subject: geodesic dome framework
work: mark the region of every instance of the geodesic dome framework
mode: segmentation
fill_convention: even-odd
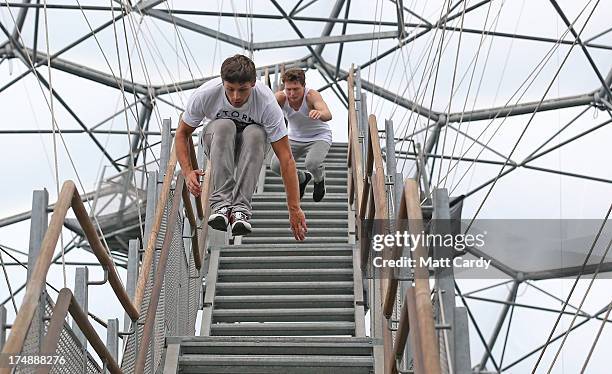
[[[0,241],[5,256],[14,255],[13,262],[27,262],[24,252],[31,189],[45,187],[53,192],[56,180],[77,179],[82,193],[90,192],[92,212],[111,221],[117,214],[127,220],[105,230],[120,264],[125,264],[126,240],[143,229],[145,172],[157,169],[162,131],[172,131],[191,91],[218,73],[221,60],[234,53],[252,55],[262,77],[268,73],[276,85],[281,65],[308,68],[307,85],[320,90],[334,111],[334,140],[346,141],[346,76],[352,63],[361,70],[362,106],[366,110],[393,128],[397,169],[404,177],[413,175],[418,156],[427,164],[430,187],[446,187],[452,196],[464,195],[464,218],[544,219],[587,218],[607,222],[611,191],[609,138],[612,106],[610,62],[612,35],[607,17],[608,1],[561,2],[455,1],[252,1],[219,1],[196,5],[189,1],[108,1],[0,2],[0,99],[4,120],[0,126],[3,167],[7,182],[0,189],[3,202],[1,229],[7,242]],[[511,325],[509,314],[518,304],[530,304],[554,314],[569,284],[546,302],[533,295],[524,303],[517,302],[519,286],[540,293],[523,278],[505,293],[488,289],[475,308],[502,298],[499,324],[484,316],[474,319],[472,333],[474,365],[487,366],[489,349],[498,359],[505,355],[496,340],[505,323],[524,336],[527,317]],[[580,267],[590,248],[580,241],[582,250],[570,251],[576,258],[557,267],[516,268],[500,254],[497,266],[516,280],[517,273],[534,272],[544,279],[610,270],[606,235],[598,239],[587,269]],[[602,295],[578,308],[583,321],[598,321],[609,303],[609,295]],[[526,368],[536,356],[520,361],[527,350],[509,346],[515,355],[506,355],[506,366],[496,360],[499,369]],[[576,243],[571,236],[549,244],[554,249]],[[539,244],[526,242],[522,250],[532,254]],[[12,279],[20,279],[15,266],[7,266]],[[577,368],[588,352],[575,352]],[[480,338],[474,326],[488,324]],[[77,248],[78,235],[66,247]],[[549,330],[539,332],[543,344]],[[172,118],[170,127],[162,125],[165,118]]]

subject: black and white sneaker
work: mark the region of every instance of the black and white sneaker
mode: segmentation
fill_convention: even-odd
[[[299,184],[300,192],[300,201],[304,195],[306,187],[311,179],[312,179],[312,174],[309,172],[305,172],[305,178],[303,182]],[[299,173],[298,175],[298,182],[299,180]]]
[[[316,202],[320,202],[323,198],[325,194],[325,184],[324,179],[319,182],[314,182],[313,199]]]
[[[228,207],[224,207],[217,209],[214,213],[210,215],[208,221],[208,225],[212,228],[216,230],[223,231],[227,231],[229,220],[230,213],[231,209]]]
[[[231,231],[233,236],[242,236],[250,234],[252,231],[252,226],[248,221],[249,217],[245,213],[241,212],[232,212],[230,216]]]

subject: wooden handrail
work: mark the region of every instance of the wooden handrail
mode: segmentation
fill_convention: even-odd
[[[43,355],[52,355],[56,352],[58,345],[61,332],[63,330],[66,316],[67,316],[72,297],[71,291],[65,288],[60,291],[52,312],[48,328],[42,344],[41,353]],[[47,374],[51,369],[51,365],[45,365],[37,370],[36,374]]]
[[[30,324],[38,306],[52,259],[63,225],[68,210],[71,206],[80,224],[83,228],[90,245],[96,256],[109,274],[109,280],[114,291],[128,315],[134,320],[138,318],[138,312],[133,304],[129,300],[127,293],[123,287],[113,262],[102,244],[86,211],[73,181],[66,181],[63,185],[53,211],[50,223],[42,242],[38,258],[35,264],[21,305],[14,322],[9,336],[2,352],[4,354],[18,354],[22,349]],[[0,368],[0,373],[8,373],[7,368]]]
[[[192,230],[191,239],[191,248],[195,266],[199,270],[201,267],[201,263],[199,255],[199,243],[198,226],[194,214],[189,193],[186,184],[184,184],[181,192],[185,210],[186,216],[190,224]],[[201,205],[196,203],[196,205],[201,206]]]
[[[161,192],[158,198],[153,223],[144,253],[134,299],[134,304],[139,307],[141,306],[145,291],[147,281],[152,267],[157,239],[161,225],[164,211],[167,201],[176,166],[177,160],[175,144],[173,143],[164,178]]]
[[[362,227],[363,220],[378,220],[388,222],[387,190],[385,180],[385,171],[375,115],[368,116],[367,148],[365,171],[362,163],[363,157],[361,147],[358,140],[357,117],[355,108],[354,89],[354,71],[352,67],[347,80],[349,91],[349,147],[348,166],[353,180],[348,183],[349,191],[349,202],[355,202],[359,237],[362,244],[362,267],[368,263],[370,254],[369,245],[369,237],[371,229]],[[409,327],[412,331],[411,339],[416,373],[436,374],[440,373],[439,349],[435,331],[430,293],[428,268],[417,266],[415,270],[415,286],[407,289],[400,315],[399,329],[394,345],[389,328],[383,328],[384,363],[385,373],[397,373],[396,357],[400,356],[406,345]],[[401,199],[401,203],[396,216],[398,223],[408,219],[410,223],[408,229],[411,234],[415,235],[423,232],[422,215],[418,191],[419,187],[415,180],[407,180]],[[383,313],[386,319],[391,318],[397,295],[398,281],[388,267],[381,276],[380,289],[383,305]],[[428,256],[425,248],[418,246],[412,255],[420,265],[419,259]],[[400,257],[400,248],[393,248],[392,252],[386,251],[383,255],[385,259]],[[390,232],[388,227],[382,231]],[[363,178],[367,174],[369,178]]]
[[[96,230],[88,215],[83,203],[78,193],[75,188],[72,200],[72,208],[86,236],[94,254],[107,273],[109,282],[117,297],[126,312],[133,321],[138,319],[140,313],[131,301],[129,296],[122,283],[113,261],[106,249],[101,242]]]
[[[89,321],[85,312],[80,307],[69,289],[64,289],[71,293],[71,302],[69,306],[69,312],[76,323],[100,358],[102,358],[107,365],[107,369],[112,373],[122,374],[122,372],[116,361],[112,357],[111,353],[107,350],[106,346],[98,336],[94,328]]]
[[[169,214],[168,222],[166,232],[157,266],[156,273],[148,307],[141,340],[139,343],[139,347],[135,369],[135,373],[139,374],[144,372],[146,358],[150,340],[152,335],[154,325],[162,286],[163,285],[170,248],[173,238],[173,234],[177,221],[177,217],[182,194],[178,192],[183,190],[184,182],[182,174],[178,179],[176,184],[174,196]]]
[[[420,345],[422,352],[422,362],[415,362],[415,373],[437,374],[441,372],[438,342],[434,326],[433,311],[430,295],[429,275],[427,267],[421,265],[420,259],[428,257],[427,251],[418,240],[412,253],[416,263],[414,267],[414,294],[408,294],[406,301],[409,307],[408,314],[409,322],[414,332],[412,336],[415,344]],[[404,189],[407,214],[409,225],[408,229],[410,234],[415,237],[424,233],[422,212],[420,203],[418,183],[412,179],[406,179]]]
[[[353,81],[354,70],[352,66],[347,80],[348,86],[349,98],[349,142],[350,152],[352,156],[351,165],[354,170],[353,177],[354,182],[353,184],[356,194],[356,200],[359,208],[359,206],[362,200],[363,192],[363,176],[362,155],[361,148],[358,141],[357,117],[355,107],[355,101],[353,92],[354,90],[354,79]]]
[[[191,165],[193,169],[197,169],[199,168],[195,150],[192,137],[188,137],[190,152],[190,157]],[[202,203],[201,201],[202,195],[198,195],[200,196],[195,197],[196,205],[196,209],[198,214],[198,218],[202,220],[204,216],[204,212],[202,207]],[[187,199],[186,199],[185,203],[191,200]]]
[[[368,117],[368,155],[367,170],[369,174],[371,169],[373,171],[372,192],[375,208],[374,219],[380,222],[384,222],[388,223],[389,218],[387,201],[387,190],[385,186],[385,172],[376,118],[373,114]],[[384,357],[392,356],[393,352],[393,343],[391,331],[387,328],[383,328]],[[380,290],[383,300],[388,292],[388,282],[390,275],[390,270],[386,267],[381,275],[380,284]],[[386,233],[390,232],[390,227],[387,225],[381,229]],[[387,259],[391,257],[387,250],[383,254],[383,258]],[[385,361],[385,372],[389,372],[390,366]]]
[[[202,198],[200,202],[204,215],[204,217],[208,217],[210,213],[211,208],[210,207],[209,200],[211,191],[212,181],[212,163],[208,162],[206,171],[204,176],[204,180],[202,186],[201,194]],[[205,245],[208,232],[208,224],[202,223],[202,227],[200,231],[200,237],[199,242],[201,243],[198,257],[201,263],[204,258],[205,253]]]
[[[64,288],[60,290],[55,306],[53,309],[48,329],[44,339],[41,351],[42,355],[54,355],[57,349],[61,332],[64,329],[65,319],[69,312],[88,341],[105,364],[107,368],[113,374],[118,374],[122,373],[121,369],[104,344],[89,321],[86,314],[79,306],[70,289]],[[37,374],[41,374],[50,372],[52,365],[46,365],[41,367],[37,370]]]

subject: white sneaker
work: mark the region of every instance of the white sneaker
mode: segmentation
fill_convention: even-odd
[[[224,207],[217,209],[214,213],[210,215],[208,221],[208,225],[212,228],[216,230],[223,231],[227,231],[229,221],[229,217],[231,209],[228,207]]]
[[[231,230],[233,236],[242,236],[250,234],[252,231],[252,226],[248,221],[248,217],[245,213],[241,212],[232,212],[230,216]]]

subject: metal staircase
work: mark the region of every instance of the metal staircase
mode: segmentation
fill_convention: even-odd
[[[253,234],[243,238],[240,245],[213,247],[211,251],[204,301],[203,321],[199,337],[167,337],[164,373],[369,373],[374,371],[372,338],[365,337],[361,279],[361,270],[354,266],[356,260],[354,244],[349,244],[348,230],[346,144],[333,144],[326,161],[327,195],[321,203],[312,202],[312,182],[308,187],[302,202],[309,228],[307,241],[299,243],[294,240],[288,227],[284,189],[281,178],[266,169],[265,188],[254,197],[252,222],[254,226]]]
[[[302,208],[307,218],[308,230],[307,240],[302,244],[307,245],[313,243],[347,243],[348,212],[347,207],[347,144],[334,143],[330,150],[325,161],[326,175],[326,194],[324,200],[318,203],[313,201],[312,194],[314,182],[310,182],[301,203]],[[265,172],[265,181],[262,192],[255,195],[252,202],[253,212],[252,221],[254,229],[252,234],[242,239],[242,244],[277,244],[284,243],[293,245],[297,244],[289,229],[287,208],[282,178],[273,173],[268,167]],[[298,168],[304,171],[303,160],[298,162]]]

